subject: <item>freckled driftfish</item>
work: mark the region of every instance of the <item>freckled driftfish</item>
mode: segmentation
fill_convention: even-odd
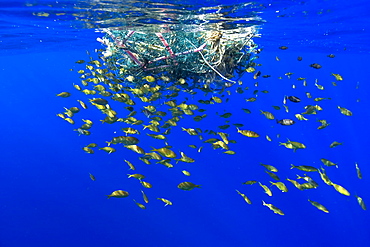
[[[301,101],[300,98],[299,98],[295,96],[287,96],[287,100],[288,99],[292,102],[297,103]]]
[[[289,119],[283,119],[281,120],[276,120],[276,122],[282,125],[286,126],[293,125],[295,122],[293,120]]]
[[[150,117],[154,114],[153,113],[146,109],[143,109],[142,111],[145,116],[149,118]]]

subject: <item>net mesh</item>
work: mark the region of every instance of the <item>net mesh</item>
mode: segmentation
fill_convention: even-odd
[[[157,83],[165,83],[180,84],[185,87],[198,88],[212,85],[216,88],[229,87],[244,74],[246,68],[250,66],[253,60],[252,52],[256,47],[252,39],[255,35],[253,28],[242,29],[244,30],[205,30],[192,32],[188,31],[144,32],[129,30],[121,30],[107,29],[103,30],[106,36],[97,39],[106,47],[102,52],[102,57],[109,69],[115,73],[116,79],[129,83],[134,87],[139,87],[148,82]]]

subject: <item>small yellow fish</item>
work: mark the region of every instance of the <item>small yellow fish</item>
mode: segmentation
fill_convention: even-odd
[[[140,180],[145,178],[145,176],[141,174],[127,174],[129,179],[130,178],[132,177]]]
[[[180,151],[181,157],[180,159],[175,159],[177,162],[180,161],[188,163],[192,163],[196,161],[195,160],[187,156],[186,155],[185,153],[181,152]]]
[[[122,198],[129,196],[129,193],[127,191],[119,190],[115,190],[117,191],[113,191],[110,195],[107,195],[108,199],[111,197]]]
[[[344,143],[340,143],[335,141],[334,142],[330,144],[330,148],[334,148],[335,147],[343,144]]]
[[[333,162],[326,159],[322,159],[324,158],[320,159],[322,163],[326,166],[336,166],[338,169],[338,165],[334,163]]]
[[[140,180],[140,183],[144,186],[142,187],[148,188],[152,188],[152,184],[151,184],[147,182],[143,181]]]
[[[68,92],[62,92],[56,95],[59,97],[61,97],[66,98],[70,96],[72,94]]]
[[[366,210],[366,206],[362,198],[356,195],[357,196],[355,196],[359,204],[363,210]]]
[[[147,195],[144,193],[145,192],[141,190],[144,202],[146,203],[150,203],[149,202]]]
[[[309,199],[307,200],[314,206],[320,210],[326,213],[329,213],[329,211],[326,207],[319,203],[314,201],[312,201]]]
[[[261,109],[261,114],[263,114],[266,118],[270,120],[274,120],[275,119],[274,115],[270,112],[266,111],[262,111]]]
[[[144,209],[146,209],[146,206],[142,204],[137,202],[133,199],[133,200],[139,208]]]
[[[188,191],[193,189],[195,188],[199,188],[202,186],[194,184],[190,182],[183,182],[181,183],[177,186],[179,189]]]
[[[156,199],[160,200],[165,203],[164,207],[165,206],[174,204],[172,202],[166,199],[162,198],[158,198]]]
[[[268,207],[268,208],[274,212],[276,214],[280,215],[284,215],[283,211],[278,208],[275,206],[271,204],[268,204],[263,201],[262,201],[264,206]]]
[[[280,179],[276,174],[265,170],[265,171],[272,179],[276,180],[280,180]]]
[[[251,200],[244,194],[240,192],[237,190],[236,191],[237,193],[242,196],[245,201],[249,204],[252,204]]]
[[[357,177],[360,179],[362,179],[362,174],[360,169],[357,163],[355,163],[356,170],[357,174]]]
[[[352,116],[353,114],[351,111],[343,107],[338,106],[338,108],[342,114],[348,116]]]
[[[153,148],[152,151],[156,151],[157,152],[163,156],[167,158],[176,158],[176,154],[171,150],[165,147],[157,149]]]
[[[241,130],[237,128],[238,133],[240,133],[245,136],[253,138],[255,138],[259,137],[259,133],[258,135],[256,132],[249,130]]]
[[[259,185],[263,188],[265,192],[268,196],[272,196],[272,192],[267,186],[262,184],[259,182]]]
[[[182,170],[182,173],[187,176],[190,176],[191,175],[190,172],[186,171],[187,170]]]
[[[336,190],[340,193],[347,196],[350,196],[350,192],[340,185],[333,183],[332,184],[332,185],[335,189]]]
[[[86,153],[91,154],[95,153],[93,152],[95,151],[88,147],[83,147],[83,149]]]
[[[110,147],[102,147],[104,148],[99,148],[99,150],[102,150],[108,152],[110,154],[116,151],[114,148]]]
[[[250,180],[245,182],[242,184],[248,185],[252,185],[258,182],[254,180]]]
[[[314,172],[318,171],[318,169],[314,167],[305,165],[297,166],[296,166],[292,164],[291,165],[291,169],[295,168],[300,170],[310,172]]]
[[[135,166],[129,161],[128,160],[124,160],[127,164],[128,165],[130,170],[136,170]]]
[[[293,184],[294,186],[300,190],[302,190],[304,189],[300,186],[302,185],[297,182],[297,181],[290,179],[287,178],[286,180],[287,180]]]
[[[337,81],[342,81],[343,79],[341,75],[340,74],[336,74],[332,73],[332,74],[335,78]]]
[[[319,168],[318,171],[319,173],[321,178],[327,185],[331,186],[332,184],[331,180],[329,178],[326,174],[326,172],[324,168],[321,168],[321,171]]]
[[[272,182],[270,181],[271,184],[276,186],[277,188],[283,192],[288,192],[288,188],[286,186],[283,182]]]
[[[266,168],[266,169],[272,172],[278,172],[278,169],[275,167],[274,166],[261,163],[259,164],[263,166]]]

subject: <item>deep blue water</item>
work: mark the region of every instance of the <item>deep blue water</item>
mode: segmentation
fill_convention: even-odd
[[[32,12],[49,11],[46,1],[36,6],[26,7],[23,1],[0,3],[1,56],[0,63],[2,120],[0,188],[0,247],[27,246],[91,246],[191,247],[226,246],[276,247],[303,246],[370,246],[370,216],[358,204],[354,195],[359,195],[369,205],[369,105],[368,69],[370,32],[368,15],[370,6],[366,1],[262,1],[263,8],[256,8],[259,16],[265,21],[260,30],[261,37],[254,40],[263,49],[256,62],[262,65],[258,69],[271,78],[258,78],[259,86],[249,73],[243,76],[243,87],[250,87],[242,94],[233,92],[226,104],[200,105],[197,100],[221,95],[200,93],[188,101],[206,109],[207,118],[195,123],[191,117],[184,117],[168,137],[167,141],[178,155],[181,150],[194,159],[196,163],[171,162],[175,168],[167,168],[159,164],[146,165],[138,159],[139,155],[119,145],[114,146],[118,151],[110,154],[97,150],[93,155],[82,152],[82,147],[93,141],[102,145],[117,134],[123,125],[98,123],[104,116],[92,107],[73,116],[77,122],[74,127],[56,116],[65,107],[78,106],[77,98],[88,102],[89,97],[74,89],[72,85],[80,82],[78,70],[85,67],[74,62],[81,59],[89,60],[86,50],[95,56],[93,50],[103,48],[95,39],[101,35],[68,15],[64,19],[53,16],[44,18],[33,16]],[[225,131],[238,143],[229,145],[236,155],[223,154],[221,149],[213,150],[209,144],[200,142],[198,136],[190,136],[179,127],[216,130],[227,121],[244,124],[243,129],[250,129],[260,134],[259,138],[247,138],[237,133],[234,126]],[[301,191],[285,180],[305,173],[291,168],[290,164],[322,167],[321,157],[337,163],[339,168],[325,167],[330,179],[348,189],[352,196],[344,196],[322,182],[318,173],[308,173],[320,186],[316,189]],[[279,170],[278,174],[290,190],[285,194],[272,187],[273,197],[268,197],[258,185],[241,185],[246,180],[257,180],[266,185],[272,180],[265,172],[260,163],[275,165]],[[281,126],[261,115],[260,110],[273,112],[277,119],[288,118],[295,119],[294,114],[304,112],[303,106],[319,104],[323,109],[316,115],[307,115],[308,121],[297,121],[293,126]],[[137,173],[145,174],[153,188],[145,189],[133,178],[127,180],[128,169],[125,159],[135,164]],[[146,136],[141,126],[134,126],[144,133],[138,136],[144,149],[164,146],[163,142]],[[94,124],[91,136],[80,136],[73,129],[82,124],[81,119],[92,119]],[[288,139],[304,143],[308,148],[294,152],[278,144]],[[50,3],[56,11],[75,13],[73,2]],[[182,181],[191,181],[203,187],[190,191],[182,191],[175,187]],[[295,95],[303,100],[299,103],[288,102],[289,110],[287,114],[282,106],[283,95]],[[145,210],[140,209],[131,199],[143,203],[140,189],[144,189],[150,200]],[[106,198],[113,190],[126,190],[130,192],[129,198]],[[284,210],[285,216],[277,215],[262,205],[262,200]],[[329,209],[328,215],[309,204],[308,199],[319,202]],[[259,91],[256,102],[246,102],[255,89],[270,91],[264,94]],[[236,188],[253,200],[250,206],[236,193]],[[354,116],[344,116],[336,106],[348,107]],[[326,119],[330,125],[321,131],[317,129],[320,119]],[[165,207],[156,197],[163,197],[172,201],[174,205]],[[72,96],[68,98],[55,97],[62,91],[72,92]],[[330,73],[340,74],[344,79],[333,86],[335,79]],[[355,165],[357,161],[364,179],[357,179]],[[189,143],[204,147],[202,152],[189,148]],[[326,88],[320,91],[314,84],[316,78]],[[228,120],[217,116],[227,112],[234,114]],[[329,97],[332,99],[318,102],[312,100],[317,97]],[[343,142],[341,146],[328,148],[333,141]],[[310,68],[311,63],[321,63],[322,69]],[[113,102],[112,107],[120,112],[121,103]],[[180,172],[184,169],[190,171],[192,176],[186,177]],[[307,87],[303,86],[298,77],[306,77]],[[253,112],[247,115],[240,108],[248,108]],[[89,179],[89,172],[96,177],[96,182]],[[289,72],[294,73],[289,80],[284,74]],[[277,48],[284,45],[290,47],[285,51]],[[281,110],[273,110],[272,105],[281,106]],[[306,92],[311,92],[312,99],[306,98]],[[269,135],[273,141],[268,142],[264,135]],[[299,55],[303,61],[296,61]]]

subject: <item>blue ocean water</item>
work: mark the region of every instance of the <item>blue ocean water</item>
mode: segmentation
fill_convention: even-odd
[[[139,155],[116,145],[117,152],[110,154],[97,150],[92,154],[83,153],[82,147],[93,141],[102,145],[116,136],[122,126],[102,124],[98,121],[105,117],[91,106],[72,117],[78,122],[73,126],[56,116],[67,107],[78,106],[78,98],[87,102],[90,97],[75,90],[72,85],[81,83],[77,71],[85,67],[74,62],[82,59],[88,61],[87,51],[96,59],[94,50],[104,48],[95,40],[103,34],[94,31],[97,23],[83,21],[90,9],[97,9],[109,2],[91,1],[16,1],[0,3],[1,57],[0,61],[2,121],[0,189],[0,247],[27,246],[129,246],[168,247],[249,246],[253,247],[326,246],[370,246],[370,216],[358,205],[355,195],[361,196],[369,205],[368,107],[369,103],[368,66],[370,37],[368,16],[370,5],[365,1],[334,1],[261,1],[253,3],[253,15],[258,16],[260,38],[253,39],[262,50],[256,62],[261,73],[272,77],[255,80],[250,73],[242,77],[243,87],[250,87],[242,94],[235,93],[235,85],[230,96],[225,93],[221,104],[201,105],[197,101],[222,94],[179,95],[179,100],[189,97],[188,102],[195,103],[206,110],[207,117],[196,123],[186,115],[168,137],[167,141],[179,156],[180,150],[195,159],[195,163],[172,162],[174,168],[167,168],[159,164],[146,165],[138,159]],[[213,127],[228,122],[245,124],[243,129],[250,129],[260,134],[260,138],[247,138],[237,133],[234,125],[225,131],[237,143],[228,145],[237,154],[229,156],[181,130],[181,127],[221,130]],[[344,186],[352,195],[342,195],[322,182],[318,173],[304,172],[290,168],[291,164],[322,167],[321,158],[336,162],[338,167],[324,167],[331,181]],[[272,180],[259,163],[274,165],[280,170],[277,174],[290,190],[286,194],[271,186],[273,197],[267,196],[259,185],[241,185],[248,180],[256,180],[268,186]],[[319,183],[319,188],[301,191],[287,181],[305,173]],[[128,168],[124,160],[130,160],[154,187],[146,190],[133,178],[127,179]],[[241,2],[198,2],[181,4],[178,12],[209,6],[241,4]],[[304,105],[321,105],[323,110],[314,115],[306,115],[307,121],[296,121],[294,114],[303,112]],[[94,123],[91,136],[79,136],[75,130],[82,119],[91,119]],[[273,112],[277,119],[290,118],[297,122],[291,126],[281,126],[261,115],[260,110]],[[165,144],[142,134],[138,136],[144,149],[159,148]],[[306,144],[306,148],[295,152],[280,145],[288,139]],[[177,185],[184,181],[189,181],[202,186],[191,191],[178,190]],[[106,195],[116,190],[130,191],[130,197],[106,199]],[[294,95],[301,99],[300,103],[286,102],[290,112],[285,112],[282,102],[285,95]],[[140,190],[145,190],[150,200],[145,210],[139,208],[132,199],[144,204]],[[275,214],[262,204],[262,200],[278,207],[284,212],[284,216]],[[320,211],[309,203],[308,199],[319,202],[327,207],[330,213]],[[353,111],[353,116],[346,116],[340,113],[338,105]],[[250,206],[236,193],[236,189],[248,196],[252,202]],[[129,2],[128,6],[146,7],[150,2]],[[173,205],[164,207],[158,196],[172,200]],[[72,92],[71,98],[62,98],[54,96],[63,91]],[[317,129],[323,118],[331,125],[321,130]],[[189,144],[204,146],[202,152],[189,148]],[[120,104],[113,102],[112,107],[119,112],[124,110]],[[361,168],[363,179],[357,177],[355,163]],[[334,140],[344,144],[333,148],[328,148]],[[336,81],[332,73],[341,74],[343,81]],[[312,101],[316,97],[328,97],[332,100]],[[224,113],[233,113],[229,119],[218,117]],[[185,169],[192,173],[189,178],[180,172]],[[307,87],[296,78],[306,77]],[[314,63],[322,65],[320,70],[309,66]],[[257,102],[245,102],[250,97],[256,97]],[[38,16],[33,13],[50,13],[50,16]],[[318,84],[324,86],[324,91],[315,86],[316,78]],[[252,113],[244,113],[241,108],[248,108]],[[94,182],[89,177],[89,172],[97,178]],[[281,110],[274,110],[273,105],[281,106]],[[287,46],[288,50],[280,50],[279,46]],[[265,139],[266,135],[272,138],[271,143]],[[133,126],[144,133],[141,126]],[[290,79],[284,74],[293,73]],[[306,97],[308,91],[313,98]],[[213,136],[204,135],[205,140]],[[68,13],[59,16],[55,13]],[[253,93],[258,90],[257,97]]]

